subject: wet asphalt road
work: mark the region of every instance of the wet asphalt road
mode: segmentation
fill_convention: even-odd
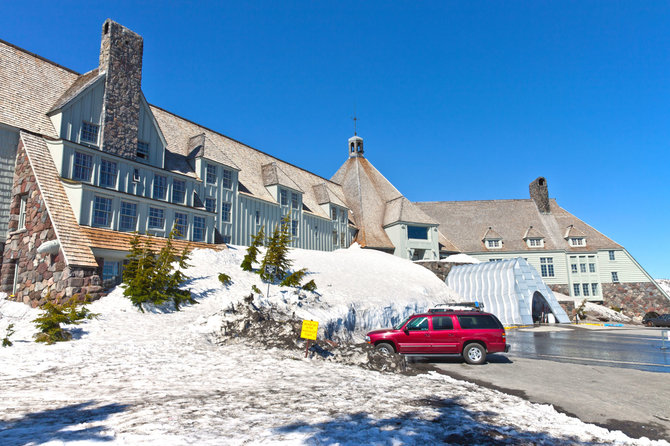
[[[508,331],[508,342],[513,347],[509,355],[518,357],[549,360],[568,363],[626,368],[655,372],[670,373],[670,341],[665,341],[666,349],[662,349],[661,331],[670,329],[639,327],[590,328],[574,326],[560,331],[541,331],[537,329],[520,329]]]

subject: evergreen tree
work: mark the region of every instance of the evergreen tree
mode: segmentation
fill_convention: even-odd
[[[259,273],[264,281],[274,282],[278,280],[282,280],[287,274],[293,262],[288,258],[289,246],[291,240],[291,236],[289,226],[290,216],[288,213],[282,220],[280,225],[276,226],[269,240],[265,255],[261,264],[261,269]]]
[[[143,254],[143,250],[141,244],[140,236],[138,232],[134,232],[133,237],[130,242],[130,251],[126,258],[128,259],[128,263],[125,265],[122,276],[123,278],[123,282],[128,283],[132,281],[135,277],[139,268],[140,259],[142,258]]]
[[[35,341],[50,344],[57,342],[67,341],[71,339],[72,335],[61,327],[61,324],[67,324],[76,325],[80,324],[83,319],[88,319],[97,318],[98,314],[91,313],[83,304],[80,309],[77,309],[78,302],[75,295],[64,304],[53,303],[49,301],[40,307],[45,312],[33,321],[40,332],[34,335]],[[88,302],[87,298],[84,303]]]
[[[261,227],[257,234],[252,237],[252,241],[250,245],[247,249],[246,254],[240,266],[245,271],[253,271],[253,263],[257,262],[257,258],[259,251],[259,247],[263,245],[265,239],[264,228],[265,227]]]

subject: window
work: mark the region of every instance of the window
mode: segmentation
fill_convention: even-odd
[[[186,186],[185,181],[173,179],[173,183],[172,198],[172,202],[182,204],[184,203],[185,197]]]
[[[298,209],[299,205],[299,198],[297,193],[291,193],[291,208],[294,209]]]
[[[614,261],[615,259],[615,251],[611,250],[609,252],[609,259],[610,261]]]
[[[296,220],[292,220],[291,223],[291,232],[292,236],[297,237],[298,235],[298,221]]]
[[[115,162],[109,161],[103,158],[101,161],[100,174],[100,186],[105,187],[116,188],[117,172],[117,166]]]
[[[103,281],[114,280],[116,283],[120,278],[119,270],[120,262],[104,261],[103,266],[102,277]]]
[[[346,247],[346,234],[347,233],[343,232],[341,233],[340,234],[340,246],[345,247]]]
[[[133,172],[133,181],[135,182],[139,182],[140,180],[140,173],[139,169],[135,168]]]
[[[217,204],[216,198],[205,198],[205,209],[210,212],[216,212],[216,202]]]
[[[613,284],[614,283],[619,283],[618,273],[616,272],[611,272],[611,276]]]
[[[586,273],[587,269],[586,268],[586,264],[584,263],[580,263],[580,272],[582,273]]]
[[[75,152],[74,160],[73,173],[72,177],[74,180],[90,182],[91,178],[92,168],[92,156],[90,155],[79,152]]]
[[[595,273],[596,271],[596,267],[595,263],[589,263],[589,272],[591,273]]]
[[[592,290],[592,294],[593,296],[597,296],[599,294],[598,291],[598,283],[593,283],[591,284]]]
[[[540,238],[532,238],[528,239],[528,246],[531,247],[541,247],[543,246],[542,239]]]
[[[286,190],[282,189],[280,191],[280,204],[283,206],[287,206],[288,204],[288,193]]]
[[[554,271],[553,258],[540,257],[541,275],[543,277],[553,277],[555,276]]]
[[[16,294],[18,288],[19,280],[19,265],[18,261],[16,261],[12,264],[14,264],[13,285],[12,283],[12,294]]]
[[[149,159],[149,143],[142,141],[138,141],[136,155],[137,158],[144,159]]]
[[[165,220],[164,211],[163,209],[150,207],[149,212],[148,227],[151,229],[163,229],[165,225],[164,224]]]
[[[27,204],[28,194],[20,196],[20,201],[19,216],[17,230],[25,229]]]
[[[462,329],[498,329],[503,328],[500,322],[493,317],[489,315],[459,315],[457,317],[460,325]]]
[[[255,221],[256,225],[259,225],[261,220],[260,215],[260,211],[257,210],[255,213]]]
[[[165,200],[166,196],[167,186],[167,177],[160,175],[154,175],[153,190],[153,198],[156,199]]]
[[[575,263],[571,264],[571,272],[573,273],[577,273],[578,271],[578,269],[577,264],[573,264]]]
[[[110,226],[111,218],[112,199],[103,197],[95,196],[94,202],[93,225],[97,226],[108,227]]]
[[[232,171],[224,168],[223,171],[223,175],[222,179],[223,187],[227,189],[232,189]]]
[[[333,230],[332,235],[332,241],[334,246],[337,246],[338,244],[338,234],[336,230]]]
[[[490,262],[496,262],[501,261],[504,259],[500,258],[491,258],[487,260]]]
[[[231,203],[225,202],[223,203],[222,204],[222,221],[227,222],[231,222]]]
[[[92,145],[97,145],[98,140],[99,126],[95,124],[84,121],[82,124],[80,136],[80,142],[85,143],[94,144]]]
[[[576,297],[580,296],[580,284],[576,283],[577,284],[573,284],[573,295]]]
[[[337,221],[337,208],[331,206],[331,218],[333,221]]]
[[[348,211],[344,209],[342,209],[340,215],[340,220],[342,223],[346,223],[348,220]]]
[[[406,329],[409,330],[415,330],[424,331],[428,330],[428,318],[424,316],[425,317],[418,317],[413,319],[406,325]]]
[[[206,183],[212,185],[216,184],[216,167],[215,165],[207,164],[206,167]]]
[[[192,237],[194,241],[204,241],[205,237],[206,230],[205,225],[205,218],[198,216],[194,216],[193,221],[193,235]]]
[[[409,239],[413,239],[428,240],[428,227],[412,226],[407,225],[407,235]]]
[[[135,231],[137,224],[137,204],[128,202],[121,201],[119,228],[120,231]]]
[[[588,283],[583,283],[585,284],[582,284],[583,295],[585,296],[589,296],[590,292],[590,288]]]
[[[188,215],[184,213],[176,212],[175,213],[174,230],[178,231],[177,238],[183,238],[187,236],[188,220]]]
[[[494,240],[488,239],[490,240],[486,240],[487,249],[488,248],[500,248],[501,246],[501,241],[497,239],[492,239]]]
[[[451,317],[447,316],[433,316],[432,319],[433,326],[433,330],[453,330],[453,322]]]
[[[569,240],[570,245],[576,247],[580,246],[584,246],[586,245],[585,238],[581,237],[571,237]]]

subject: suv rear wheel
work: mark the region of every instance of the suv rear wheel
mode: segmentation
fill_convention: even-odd
[[[395,353],[395,350],[393,346],[389,343],[384,342],[380,342],[375,346],[378,351],[382,353],[391,354]]]
[[[469,343],[463,351],[463,357],[466,362],[470,364],[476,365],[483,364],[486,359],[486,351],[484,347],[480,344],[476,343]]]

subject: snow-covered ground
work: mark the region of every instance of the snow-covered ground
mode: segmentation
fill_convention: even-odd
[[[0,300],[0,337],[8,323],[15,323],[14,346],[0,349],[0,445],[97,443],[170,445],[175,444],[383,444],[669,444],[641,439],[634,440],[617,431],[609,431],[557,412],[551,406],[532,404],[522,399],[434,373],[413,376],[377,372],[317,359],[305,359],[302,350],[261,350],[247,345],[243,339],[220,346],[210,341],[220,326],[220,311],[250,292],[252,282],[266,292],[255,276],[239,270],[240,251],[219,252],[201,251],[194,253],[189,284],[200,302],[177,312],[138,312],[118,289],[88,306],[101,317],[72,328],[75,340],[50,346],[31,342],[34,329],[30,322],[39,312],[21,304]],[[357,327],[396,318],[390,311],[405,311],[410,293],[424,306],[451,296],[442,282],[421,278],[423,268],[394,265],[399,259],[370,251],[356,249],[329,253],[295,251],[298,267],[310,267],[321,295],[297,295],[271,287],[269,302],[321,320],[332,320],[355,311],[355,321],[342,322],[341,327]],[[233,284],[226,288],[216,278],[221,271],[233,276]],[[375,313],[376,304],[390,309]],[[380,277],[369,277],[370,270],[378,272]]]
[[[655,279],[656,281],[663,290],[669,295],[670,295],[670,279]]]

